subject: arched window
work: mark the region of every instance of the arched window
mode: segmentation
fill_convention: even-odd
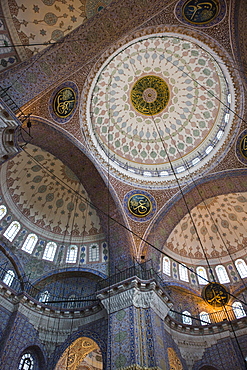
[[[190,312],[186,311],[183,311],[182,314],[182,320],[184,324],[192,325],[192,321]]]
[[[74,308],[76,304],[75,300],[76,298],[75,294],[71,294],[68,298],[68,302],[69,301],[67,305],[67,308]]]
[[[247,277],[247,266],[244,260],[243,259],[239,259],[235,261],[235,265],[241,277],[242,278]]]
[[[27,353],[22,355],[19,365],[18,370],[30,370],[34,369],[34,360],[31,354],[29,353]]]
[[[181,280],[184,281],[189,282],[188,271],[186,266],[181,264],[179,266],[179,275]]]
[[[246,316],[246,314],[241,303],[236,301],[232,305],[233,310],[236,317],[237,318],[241,318]]]
[[[209,315],[207,312],[201,312],[199,316],[200,316],[201,324],[202,325],[206,325],[210,323],[211,323]]]
[[[38,240],[38,239],[37,235],[33,234],[29,234],[26,239],[22,247],[22,251],[23,250],[29,253],[32,253],[35,246]]]
[[[49,300],[50,294],[48,291],[45,291],[41,293],[39,298],[39,302],[41,302],[45,303]]]
[[[6,285],[11,286],[12,283],[14,279],[15,275],[14,271],[10,270],[8,270],[3,279],[3,281]]]
[[[43,258],[44,259],[49,261],[53,261],[54,259],[54,258],[56,251],[57,247],[56,243],[52,242],[51,242],[47,243],[44,253]]]
[[[230,281],[228,275],[224,266],[221,265],[217,265],[219,266],[216,266],[216,273],[218,277],[219,282],[223,284],[225,283],[229,283]]]
[[[170,259],[168,257],[164,257],[163,260],[163,273],[165,273],[165,274],[170,276],[171,273],[170,268]]]
[[[76,263],[77,259],[78,251],[78,247],[76,245],[72,245],[68,247],[66,259],[66,263]]]
[[[13,221],[8,227],[6,230],[3,235],[10,241],[12,242],[17,234],[21,227],[20,223],[16,221]]]
[[[89,248],[89,262],[92,262],[99,261],[99,246],[97,245],[91,245]]]
[[[201,285],[206,285],[208,283],[208,279],[206,271],[207,270],[203,267],[200,266],[196,268],[196,271],[198,275],[197,274],[198,282]]]
[[[0,205],[0,220],[5,216],[7,212],[7,208],[3,205]]]

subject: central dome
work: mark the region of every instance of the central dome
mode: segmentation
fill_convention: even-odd
[[[233,85],[227,69],[220,66],[221,61],[217,55],[206,46],[187,36],[155,34],[136,39],[119,49],[100,66],[96,66],[97,72],[93,71],[89,78],[93,80],[87,99],[87,105],[85,115],[91,144],[96,156],[107,169],[112,169],[114,174],[130,181],[140,180],[144,183],[155,185],[174,180],[174,171],[180,179],[188,174],[187,168],[192,172],[202,167],[211,160],[214,155],[226,140],[232,121],[231,112],[234,106]]]

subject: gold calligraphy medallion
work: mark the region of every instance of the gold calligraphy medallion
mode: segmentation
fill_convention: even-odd
[[[245,159],[247,159],[247,135],[245,135],[242,139],[240,143],[240,152]]]
[[[219,2],[216,0],[188,0],[183,7],[183,17],[189,22],[195,24],[202,24],[207,23],[211,21],[218,15],[219,11]]]
[[[75,107],[76,101],[76,97],[75,93],[73,89],[69,87],[65,87],[57,92],[53,100],[53,108],[54,112],[57,116],[61,118],[65,118],[69,116],[71,114]]]
[[[128,201],[128,209],[132,215],[133,214],[135,216],[140,218],[145,217],[152,211],[152,203],[150,199],[145,195],[141,194],[135,194],[131,196]]]
[[[221,284],[214,282],[212,282],[208,284],[203,288],[202,295],[203,299],[209,304],[215,307],[221,307],[225,305],[226,305],[229,300],[229,294],[226,288]]]
[[[167,83],[161,78],[157,76],[151,75],[140,77],[134,85],[131,91],[130,95],[130,99],[133,106],[139,113],[150,116],[155,115],[163,111],[167,105],[169,101],[170,95],[169,89]]]

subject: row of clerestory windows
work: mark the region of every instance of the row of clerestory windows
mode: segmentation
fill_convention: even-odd
[[[31,233],[26,238],[22,246],[22,250],[30,254],[32,253],[34,249],[38,242],[38,235]],[[5,238],[12,242],[21,228],[21,224],[17,221],[13,221],[8,227],[3,234]],[[57,244],[54,242],[47,242],[43,255],[42,259],[49,261],[53,261],[57,250]],[[78,253],[79,249],[77,245],[70,245],[67,249],[66,257],[65,259],[65,263],[77,263]],[[98,244],[94,244],[88,247],[88,262],[100,262],[100,252]],[[5,215],[7,211],[5,206],[1,205],[0,208],[0,219]]]
[[[229,283],[230,281],[228,274],[225,267],[222,265],[216,265],[215,270],[216,274],[220,283],[224,284],[225,283]],[[204,285],[208,284],[209,281],[206,270],[203,266],[198,266],[196,269],[197,279],[198,277],[198,282],[200,285]],[[247,267],[246,262],[242,259],[236,259],[235,264],[236,268],[241,278],[243,278],[247,277]],[[179,276],[180,280],[187,282],[189,282],[189,277],[187,265],[181,264],[179,266]],[[169,276],[171,275],[171,263],[169,258],[164,256],[163,261],[163,273]]]

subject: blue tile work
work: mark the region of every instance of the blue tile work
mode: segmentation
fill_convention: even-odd
[[[217,344],[213,345],[205,351],[203,356],[201,360],[199,361],[193,366],[193,370],[199,370],[203,366],[213,366],[218,369],[231,370],[245,370],[246,368],[243,362],[241,354],[235,340],[236,339],[227,338],[219,340]],[[245,349],[245,351],[243,351],[243,355],[246,356],[246,345],[247,337],[246,335],[241,337],[241,341],[239,341],[241,348]]]
[[[109,361],[107,369],[110,370],[118,369],[129,366],[134,365],[144,366],[145,368],[157,366],[154,354],[154,347],[152,323],[150,311],[148,309],[136,308],[131,306],[127,308],[114,313],[110,316],[109,331],[109,348],[108,355]]]
[[[181,356],[180,351],[177,345],[173,340],[170,334],[165,329],[164,323],[162,319],[152,311],[151,311],[150,315],[151,317],[153,332],[154,353],[155,355],[156,365],[163,369],[169,368],[169,363],[167,349],[169,348],[173,348],[182,364],[184,370],[187,370],[187,366],[186,363]]]
[[[5,330],[7,326],[9,319],[11,315],[11,313],[6,309],[4,307],[0,306],[0,343],[3,338]]]
[[[134,336],[133,335],[134,322],[133,311],[131,308],[126,308],[110,315],[109,328],[108,361],[107,366],[107,370],[112,370],[120,368],[128,365],[134,363],[134,351],[135,347],[133,343]]]
[[[69,298],[72,294],[76,297],[81,297],[89,295],[95,292],[96,288],[97,280],[92,278],[92,279],[80,276],[75,276],[73,277],[69,276],[69,273],[64,273],[59,276],[52,276],[48,278],[36,285],[36,287],[40,292],[44,291],[48,291],[52,296],[58,297]],[[39,299],[39,293],[36,298]]]
[[[0,366],[1,370],[17,369],[19,360],[21,355],[26,348],[33,346],[37,347],[37,351],[42,359],[39,369],[45,369],[45,361],[42,353],[44,353],[44,349],[42,345],[39,340],[38,333],[28,321],[25,316],[17,312],[14,312],[11,317],[9,321],[5,332],[6,334],[1,344],[1,353]]]
[[[100,348],[102,354],[103,362],[103,368],[106,369],[107,357],[107,346],[108,320],[104,318],[105,319],[98,320],[92,323],[80,327],[79,330],[70,335],[68,339],[61,345],[57,347],[53,354],[48,361],[47,369],[54,369],[59,359],[68,346],[72,343],[77,339],[81,337],[86,337],[90,338],[96,342]]]

